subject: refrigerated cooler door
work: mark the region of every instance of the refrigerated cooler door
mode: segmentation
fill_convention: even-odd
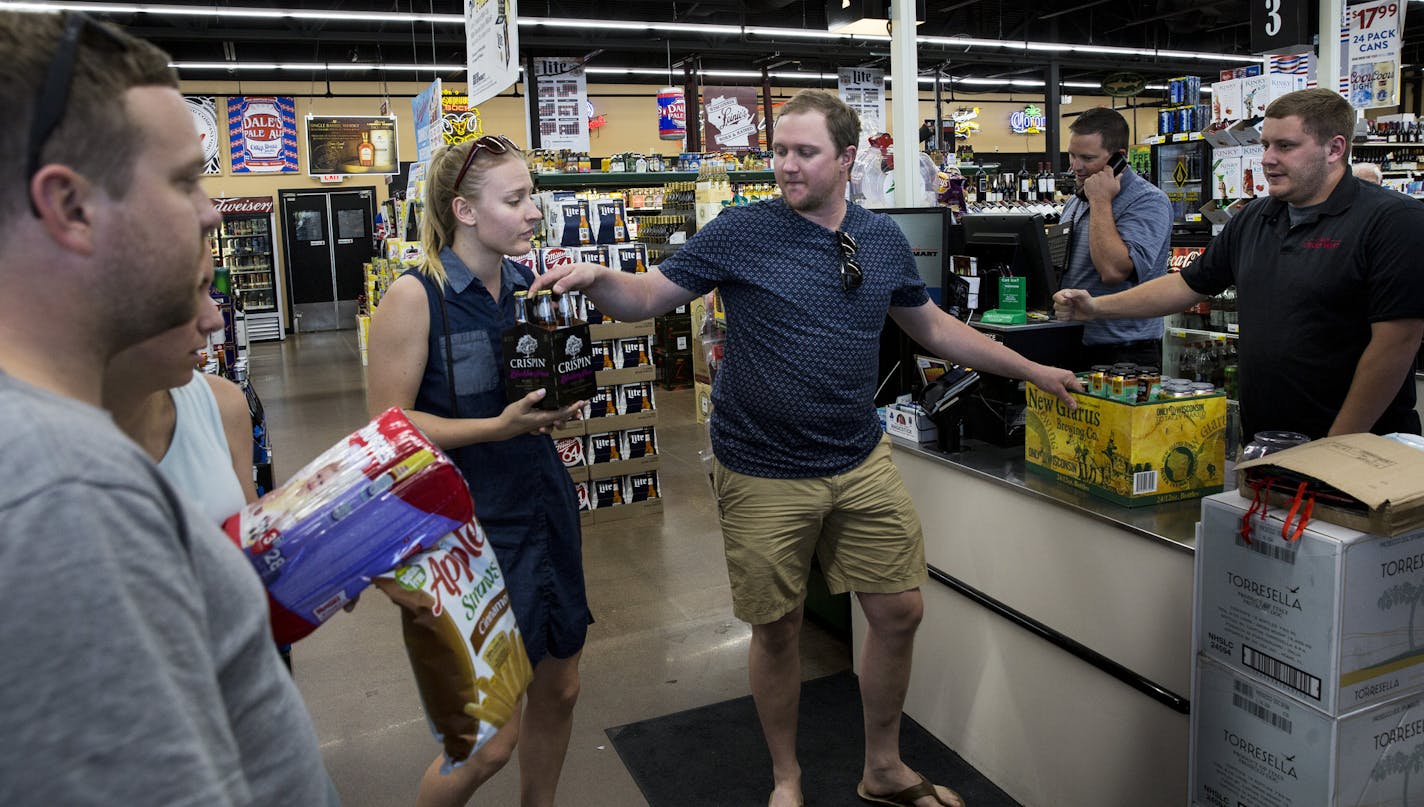
[[[1172,207],[1174,224],[1196,223],[1202,221],[1198,210],[1214,197],[1210,185],[1203,182],[1203,177],[1209,175],[1207,168],[1210,164],[1210,146],[1202,140],[1180,143],[1167,143],[1153,146],[1153,175],[1157,184],[1167,195]]]

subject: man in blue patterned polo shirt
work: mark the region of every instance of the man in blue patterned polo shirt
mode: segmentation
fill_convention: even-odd
[[[1165,274],[1169,252],[1173,213],[1166,193],[1125,166],[1117,176],[1109,166],[1112,155],[1126,156],[1130,134],[1126,120],[1117,111],[1100,107],[1084,111],[1070,127],[1069,156],[1081,193],[1070,199],[1064,208],[1063,221],[1072,223],[1070,254],[1061,283],[1062,288],[1083,289],[1095,297],[1129,289]],[[1164,325],[1161,316],[1090,322],[1084,325],[1082,367],[1127,362],[1148,366],[1161,366]]]
[[[1031,362],[942,312],[929,299],[904,236],[890,218],[845,202],[845,191],[859,136],[858,116],[833,94],[805,90],[784,105],[774,130],[775,172],[783,198],[725,211],[658,268],[636,275],[580,263],[538,277],[531,289],[584,290],[603,312],[623,321],[658,315],[713,289],[720,289],[729,316],[726,354],[713,391],[712,441],[717,460],[714,476],[736,616],[753,625],[749,664],[752,692],[773,762],[772,807],[802,804],[800,769],[794,750],[800,686],[798,639],[812,555],[818,556],[831,592],[855,591],[868,621],[859,676],[867,727],[865,761],[859,792],[863,799],[889,804],[962,805],[954,791],[925,781],[901,761],[898,746],[900,715],[909,678],[913,638],[924,610],[919,587],[927,578],[921,527],[893,463],[873,405],[881,328],[888,313],[912,339],[941,356],[996,374],[1029,380],[1074,405],[1067,390],[1080,388],[1071,373]]]

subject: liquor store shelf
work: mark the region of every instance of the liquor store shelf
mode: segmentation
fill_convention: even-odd
[[[532,175],[536,184],[540,189],[575,189],[589,187],[635,187],[670,183],[695,181],[698,177],[697,172],[690,171],[660,172],[633,172],[549,173]],[[734,183],[758,183],[774,181],[774,173],[769,170],[728,171],[728,179]]]
[[[1191,335],[1208,337],[1221,340],[1239,338],[1239,333],[1231,332],[1211,331],[1207,330],[1184,328],[1172,326],[1166,329],[1170,335],[1180,338]]]

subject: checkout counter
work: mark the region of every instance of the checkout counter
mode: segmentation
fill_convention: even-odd
[[[1199,498],[1130,509],[1026,470],[1023,434],[994,427],[993,410],[979,418],[973,410],[1024,399],[1016,382],[986,376],[977,391],[963,394],[962,414],[938,420],[941,448],[894,439],[893,456],[923,525],[930,579],[923,590],[926,615],[918,631],[905,712],[1020,802],[1037,807],[1169,806],[1187,805],[1194,547]],[[1008,326],[970,321],[975,328],[1040,362],[1072,368],[1081,342],[1081,324],[1048,320]],[[853,642],[864,641],[865,618],[856,604],[852,613]]]
[[[1026,471],[1022,447],[1000,447],[969,440],[965,451],[953,454],[895,440],[893,455],[923,524],[930,578],[923,590],[926,617],[919,628],[905,712],[1023,804],[1061,807],[1115,805],[1185,805],[1187,792],[1194,532],[1200,506],[1197,498],[1145,508],[1126,508]],[[864,640],[864,618],[856,605],[852,617],[854,642]]]

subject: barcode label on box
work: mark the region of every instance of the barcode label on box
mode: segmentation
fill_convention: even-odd
[[[1322,684],[1320,679],[1257,650],[1248,645],[1243,644],[1241,661],[1244,666],[1256,671],[1285,686],[1317,701],[1321,701]]]
[[[1262,555],[1295,566],[1298,552],[1297,546],[1275,544],[1258,536],[1263,531],[1258,524],[1252,527],[1252,540],[1248,543],[1238,534],[1235,539],[1237,545]]]
[[[1152,493],[1156,492],[1158,488],[1158,473],[1154,470],[1144,471],[1133,473],[1133,495],[1138,495]]]
[[[1254,700],[1256,690],[1250,684],[1237,680],[1233,680],[1233,705],[1242,709],[1258,719],[1288,733],[1292,733],[1292,722],[1287,718],[1273,711]]]
[[[1233,694],[1233,705],[1245,711],[1254,717],[1271,726],[1286,733],[1292,733],[1292,722],[1287,718],[1269,709],[1262,705],[1239,694]]]

